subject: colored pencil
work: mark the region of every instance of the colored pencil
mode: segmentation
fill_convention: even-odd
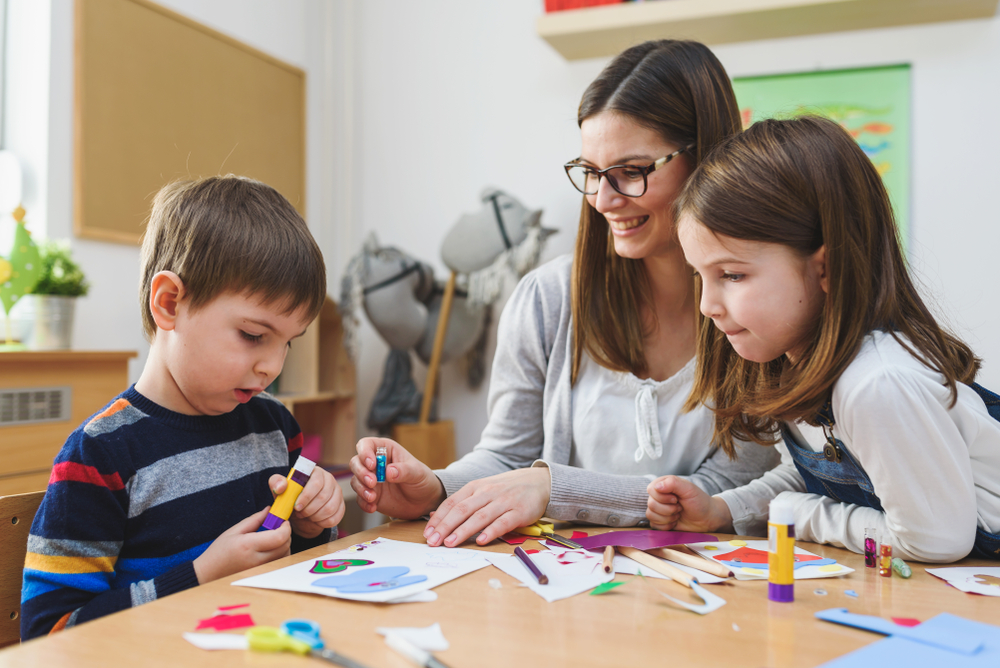
[[[514,550],[515,556],[524,563],[524,564],[541,585],[548,584],[548,578],[533,562],[528,554],[518,545]]]

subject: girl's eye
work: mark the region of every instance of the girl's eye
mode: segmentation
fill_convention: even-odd
[[[253,335],[245,331],[241,330],[241,334],[244,339],[252,343],[256,343],[260,341],[263,335]]]
[[[722,278],[727,281],[733,282],[737,282],[743,279],[745,275],[743,274],[738,274],[734,273],[724,272]]]

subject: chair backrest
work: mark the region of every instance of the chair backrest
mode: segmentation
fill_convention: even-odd
[[[34,492],[0,497],[0,648],[20,641],[21,590],[28,536],[33,519],[44,495],[44,491]]]

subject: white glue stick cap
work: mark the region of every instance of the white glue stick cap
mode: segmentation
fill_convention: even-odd
[[[789,525],[794,525],[794,506],[788,499],[773,499],[769,505],[769,522],[774,524]]]
[[[316,463],[300,455],[297,459],[293,468],[307,476],[311,476]]]

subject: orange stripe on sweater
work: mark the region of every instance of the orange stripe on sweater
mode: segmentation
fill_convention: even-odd
[[[65,629],[67,623],[73,612],[71,611],[60,618],[50,631],[48,635],[52,635],[56,633]]]
[[[93,422],[113,415],[122,410],[130,405],[128,401],[124,398],[120,398],[109,406],[102,412],[93,418],[88,425]]]

